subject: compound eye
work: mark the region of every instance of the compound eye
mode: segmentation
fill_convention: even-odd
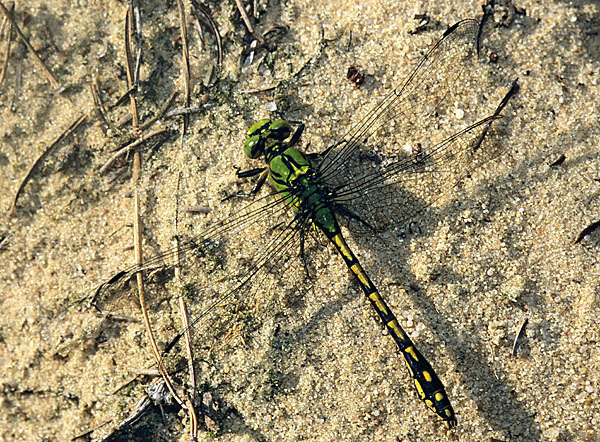
[[[247,137],[251,137],[259,134],[267,129],[271,123],[271,119],[262,119],[252,125],[247,132]]]
[[[263,153],[264,149],[264,144],[261,139],[260,135],[256,135],[249,137],[246,141],[244,145],[244,153],[248,158],[255,159],[259,157]]]

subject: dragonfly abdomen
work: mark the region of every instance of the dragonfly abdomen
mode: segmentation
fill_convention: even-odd
[[[333,244],[350,270],[358,281],[362,289],[388,330],[405,359],[408,368],[416,390],[419,397],[423,402],[452,428],[457,423],[455,414],[441,381],[429,363],[422,355],[400,325],[395,316],[383,299],[356,257],[347,245],[338,227],[337,232],[323,231]]]

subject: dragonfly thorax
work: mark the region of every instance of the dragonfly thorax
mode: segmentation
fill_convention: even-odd
[[[311,161],[305,154],[293,146],[297,140],[296,135],[288,140],[292,132],[290,124],[284,120],[276,120],[262,119],[249,128],[244,148],[245,155],[251,158],[256,159],[263,155],[268,168],[268,177],[271,184],[275,189],[290,205],[299,217],[311,219],[314,225],[324,231],[334,232],[339,229],[332,204],[333,194],[319,178],[318,173]]]
[[[333,194],[319,178],[318,173],[304,153],[292,147],[287,147],[283,152],[273,157],[269,163],[269,179],[272,185],[288,202],[301,217],[305,216],[311,219],[316,227],[329,232],[337,231],[338,227],[331,201]]]

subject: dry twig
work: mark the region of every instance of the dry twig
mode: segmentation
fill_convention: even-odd
[[[14,20],[12,16],[5,6],[0,2],[0,12],[2,12],[8,20],[15,31],[29,51],[33,54],[34,60],[38,66],[44,73],[47,79],[51,84],[54,89],[54,93],[59,93],[63,92],[64,88],[56,79],[49,69],[45,65],[35,50]]]
[[[50,154],[52,154],[59,144],[76,130],[86,119],[88,115],[82,115],[65,130],[42,154],[35,162],[29,170],[18,189],[9,210],[9,216],[13,216],[15,214],[17,201],[24,188],[38,168]]]
[[[195,16],[197,23],[199,29],[200,27],[199,22],[200,18],[198,12],[202,13],[205,19],[208,23],[214,35],[217,46],[217,65],[220,70],[222,66],[222,43],[220,33],[216,23],[213,19],[209,12],[201,5],[195,0],[191,0],[192,12]],[[201,37],[202,35],[200,28],[198,31]]]
[[[141,130],[143,131],[147,129],[151,126],[161,117],[166,114],[166,113],[173,103],[175,99],[179,92],[175,89],[169,97],[161,107],[158,113],[149,120],[141,125]]]
[[[528,323],[528,318],[524,318],[519,327],[518,333],[517,334],[513,343],[512,352],[511,352],[513,357],[517,357],[518,355],[518,351],[519,349],[525,334],[525,329]]]
[[[130,0],[130,8],[133,12],[133,17],[135,17],[135,26],[134,30],[137,37],[137,50],[135,66],[134,75],[134,79],[133,86],[137,87],[139,80],[139,72],[141,63],[142,47],[142,22],[139,4],[137,0]]]
[[[184,296],[180,296],[179,299],[180,317],[181,316],[185,339],[188,361],[188,372],[190,380],[190,390],[187,395],[188,409],[191,427],[190,430],[192,440],[196,440],[197,432],[197,419],[194,406],[196,399],[196,381],[194,362],[192,347],[192,338],[188,312]],[[177,236],[179,216],[179,199],[181,176],[179,172],[177,183],[176,198],[177,198],[175,215],[176,251],[177,266],[175,266],[175,277],[181,287],[181,280],[180,265],[181,263],[179,237]]]
[[[12,23],[9,23],[8,28],[7,39],[7,43],[5,51],[3,63],[2,70],[0,74],[0,89],[5,78],[9,61],[11,44],[12,42]],[[12,15],[14,11],[14,3],[11,3],[9,14]],[[1,34],[7,20],[6,15],[2,23],[2,29],[0,30],[0,34]]]
[[[106,162],[99,170],[99,174],[104,174],[113,163],[121,156],[133,150],[137,147],[142,144],[149,139],[155,136],[160,135],[168,131],[166,128],[159,128],[145,135],[115,152]]]
[[[92,82],[90,84],[90,89],[95,107],[97,118],[103,122],[106,127],[110,126],[109,120],[106,115],[106,111],[104,107],[100,98],[98,82],[97,77],[94,77]],[[106,136],[106,130],[104,127],[103,130]]]
[[[152,351],[159,370],[170,392],[182,408],[186,409],[187,407],[174,388],[173,383],[163,363],[160,352],[156,343],[150,322],[145,297],[142,272],[137,272],[136,275],[138,290],[138,295],[145,327]],[[139,193],[136,184],[139,177],[141,166],[141,157],[137,150],[134,154],[132,182],[134,185],[134,212],[133,216],[134,232],[134,247],[136,264],[141,267],[143,259],[142,254],[140,207]],[[126,16],[125,31],[125,45],[128,85],[130,90],[134,89],[136,79],[135,77],[133,59],[131,53],[131,37],[133,33],[133,9],[131,3]],[[132,125],[133,132],[139,132],[139,121],[137,111],[137,106],[134,94],[130,94],[131,112],[133,120]]]
[[[189,53],[187,31],[185,20],[185,11],[182,0],[177,0],[182,46],[182,71],[184,83],[184,99],[185,107],[190,107],[190,76]],[[183,140],[186,133],[189,122],[189,115],[183,115],[183,130],[181,136],[181,142],[183,148]]]
[[[193,107],[181,108],[175,108],[168,112],[164,113],[165,118],[170,118],[176,116],[185,115],[189,115],[193,113],[199,112],[202,108],[198,106],[191,106]]]
[[[241,1],[242,0],[235,0],[238,10],[245,25],[250,33],[261,45],[265,45],[265,39],[257,33],[254,29],[250,19]]]
[[[135,91],[137,82],[134,71],[133,60],[131,52],[131,36],[133,33],[133,23],[132,16],[133,12],[130,6],[127,15],[126,14],[125,47],[128,87],[130,91]],[[137,109],[137,105],[134,93],[129,94],[132,119],[133,119],[132,126],[133,136],[137,138],[140,136],[139,127],[139,119]]]

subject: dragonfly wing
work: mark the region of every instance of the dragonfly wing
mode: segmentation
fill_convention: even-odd
[[[488,161],[498,156],[502,151],[500,143],[481,143],[481,136],[490,130],[490,126],[499,118],[491,116],[463,129],[438,143],[430,146],[424,143],[413,153],[385,159],[374,165],[355,169],[351,172],[356,174],[353,180],[338,187],[336,203],[343,207],[351,207],[350,211],[359,219],[378,230],[384,230],[392,225],[401,226],[424,210],[452,189],[470,173]],[[356,231],[364,231],[365,223],[349,222],[349,227]]]
[[[325,152],[318,169],[323,179],[337,194],[336,201],[342,214],[351,214],[349,223],[355,230],[384,229],[391,223],[403,222],[413,217],[451,189],[472,170],[499,154],[499,148],[480,141],[482,134],[488,131],[490,120],[481,120],[482,108],[489,107],[485,95],[489,93],[477,54],[478,20],[464,20],[451,27],[420,61],[410,74],[348,132],[340,141]],[[492,109],[482,114],[497,118]]]
[[[237,331],[243,335],[246,327],[233,324],[242,317],[258,315],[268,309],[270,304],[267,295],[285,294],[291,288],[303,284],[304,268],[298,257],[300,240],[308,225],[308,221],[293,214],[288,204],[280,195],[273,193],[235,211],[234,215],[215,222],[209,222],[208,227],[192,234],[186,240],[182,235],[179,246],[168,249],[163,253],[147,260],[143,265],[131,267],[119,273],[98,289],[100,294],[118,290],[115,285],[117,281],[140,271],[180,269],[179,280],[158,284],[146,283],[150,319],[158,341],[162,343],[163,361],[171,373],[186,353],[180,348],[184,341],[180,338],[183,331],[177,318],[165,318],[169,313],[177,311],[178,297],[185,297],[194,342],[206,349],[222,341],[224,336],[235,336]],[[202,359],[206,356],[195,347],[195,358]],[[304,235],[308,241],[310,235]]]
[[[439,41],[432,47],[403,81],[393,89],[343,136],[339,142],[325,152],[320,168],[321,176],[328,181],[338,174],[339,167],[353,157],[364,153],[365,144],[371,139],[372,153],[377,153],[386,146],[395,151],[411,141],[411,137],[425,129],[430,136],[435,132],[441,132],[438,141],[456,132],[457,129],[433,123],[443,122],[443,117],[448,107],[465,103],[465,108],[473,97],[470,91],[479,89],[473,86],[479,82],[472,78],[474,73],[481,74],[477,65],[476,42],[479,25],[478,21],[469,19],[461,21],[449,29]]]

